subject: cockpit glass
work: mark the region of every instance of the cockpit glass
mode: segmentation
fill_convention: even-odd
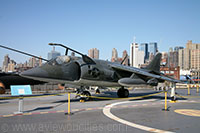
[[[59,64],[67,63],[70,62],[71,58],[68,56],[60,56],[56,58],[56,62]]]

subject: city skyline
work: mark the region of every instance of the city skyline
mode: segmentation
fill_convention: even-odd
[[[153,42],[157,42],[159,47],[160,52],[164,51],[170,47],[175,46],[184,46],[187,40],[193,40],[193,42],[200,42],[199,33],[200,35],[200,18],[199,14],[200,10],[198,6],[200,1],[180,0],[157,1],[157,0],[146,1],[142,0],[138,1],[132,0],[123,1],[117,0],[104,0],[98,1],[86,0],[82,1],[78,0],[68,1],[64,0],[56,1],[51,0],[47,1],[34,0],[35,1],[18,0],[20,1],[1,1],[0,4],[0,44],[14,48],[47,58],[47,53],[52,48],[46,44],[53,42],[63,44],[78,50],[83,53],[87,54],[88,49],[95,47],[102,51],[100,55],[100,59],[110,59],[111,55],[110,51],[115,47],[118,49],[119,55],[121,58],[123,50],[127,50],[129,55],[129,44],[133,42],[133,37],[136,36],[136,43]],[[0,49],[0,62],[2,62],[4,55],[9,54],[11,58],[15,57],[17,62],[21,62],[30,58],[25,56],[2,49]],[[64,53],[64,49],[58,48],[58,52]]]
[[[200,43],[193,43],[192,40],[187,40],[189,41],[185,44],[186,48],[179,46],[170,47],[168,51],[162,52],[163,58],[162,56],[161,62],[162,66],[164,66],[170,68],[174,68],[178,67],[182,70],[200,69]],[[123,64],[125,65],[129,65],[135,67],[144,67],[151,61],[154,56],[154,54],[150,52],[153,51],[158,51],[157,46],[157,43],[140,43],[142,44],[135,43],[131,43],[130,46],[130,53],[133,53],[129,55],[128,56],[126,60]],[[16,70],[20,70],[20,68],[22,68],[21,70],[26,69],[27,67],[31,68],[37,66],[41,66],[42,62],[43,61],[32,57],[28,59],[30,60],[21,62],[20,63],[15,61],[15,59],[10,58],[8,54],[7,53],[4,57],[3,64],[0,68],[4,71],[15,71],[15,67],[19,68]],[[113,48],[112,51],[112,55],[110,60],[108,60],[108,61],[120,63],[128,53],[126,52],[128,51],[124,50],[121,57],[118,56],[117,48]],[[92,48],[88,50],[88,55],[89,57],[98,59],[100,51],[96,48]],[[56,51],[54,46],[53,49],[48,54],[49,57],[52,53],[51,58],[55,58],[55,57],[60,55],[60,53]],[[144,48],[147,50],[146,53],[148,53],[149,58],[145,61],[145,52]],[[151,44],[156,44],[154,47],[151,46]],[[151,50],[148,50],[148,47],[152,47]],[[71,56],[75,55],[72,51]]]

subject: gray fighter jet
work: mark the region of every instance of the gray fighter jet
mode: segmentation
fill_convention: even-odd
[[[160,73],[160,67],[161,53],[157,53],[154,58],[147,67],[141,69],[133,67],[127,66],[122,65],[123,61],[121,64],[97,59],[93,59],[75,50],[65,46],[61,44],[55,44],[51,43],[48,45],[55,46],[60,46],[65,48],[66,52],[64,56],[60,56],[54,59],[50,60],[43,59],[47,62],[41,66],[25,71],[20,74],[23,77],[29,78],[34,80],[38,80],[44,82],[52,82],[56,83],[76,85],[81,87],[78,92],[86,96],[90,96],[90,92],[85,90],[85,87],[91,86],[110,87],[119,87],[117,94],[120,98],[129,96],[129,91],[124,87],[130,87],[135,85],[144,84],[153,86],[157,86],[159,82],[170,81],[168,82],[177,83],[182,81],[167,77],[163,75],[165,74]],[[76,53],[81,57],[72,57],[67,54],[69,50]],[[18,52],[31,56],[33,55],[13,49],[0,45],[1,47]],[[40,57],[34,56],[35,57],[41,59]]]

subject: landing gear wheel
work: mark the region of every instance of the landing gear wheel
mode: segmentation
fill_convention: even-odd
[[[100,94],[100,90],[98,89],[97,88],[95,93],[97,94]]]
[[[117,93],[118,97],[121,98],[125,98],[129,96],[129,91],[126,89],[120,88]]]
[[[86,95],[84,96],[85,100],[89,101],[91,99],[91,95],[89,91],[84,91],[83,90],[82,95]]]

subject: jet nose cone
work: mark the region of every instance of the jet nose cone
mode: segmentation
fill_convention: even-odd
[[[38,67],[37,68],[33,68],[29,70],[23,72],[19,75],[26,77],[31,77],[29,78],[34,77],[42,77],[40,78],[45,77],[49,76],[48,75],[48,73],[42,69]]]

